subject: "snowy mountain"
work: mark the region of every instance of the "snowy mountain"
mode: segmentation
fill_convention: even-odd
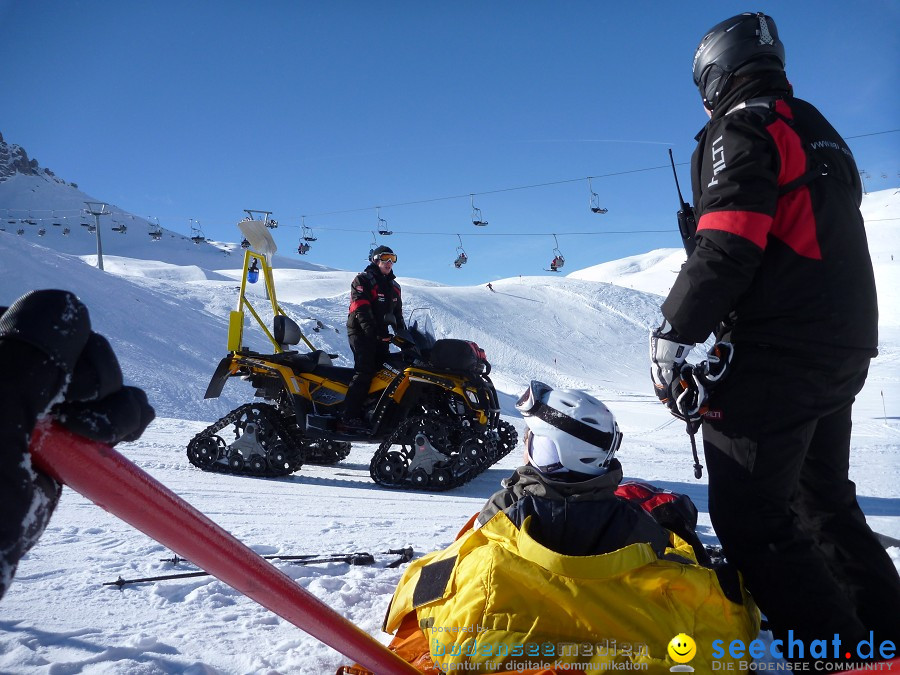
[[[24,240],[64,253],[82,256],[97,256],[97,236],[88,229],[96,223],[94,217],[85,213],[86,202],[103,202],[102,198],[91,196],[79,190],[76,184],[63,181],[33,159],[19,146],[6,143],[0,134],[0,231],[16,234]],[[166,228],[157,221],[134,215],[113,204],[107,204],[108,215],[100,216],[100,234],[104,256],[120,256],[144,260],[160,261],[181,266],[192,266],[206,274],[217,268],[241,266],[242,252],[236,243],[205,240],[200,223],[184,223],[182,232]],[[316,270],[329,270],[325,266],[276,255],[275,265],[281,268]],[[160,239],[154,240],[150,235],[151,231],[161,231]],[[239,231],[235,228],[235,235],[240,242]],[[235,222],[243,215],[237,214]],[[228,260],[233,255],[236,261]]]
[[[348,458],[334,467],[307,466],[284,479],[257,479],[204,473],[190,466],[183,450],[191,437],[226,410],[253,399],[249,385],[229,382],[221,399],[204,402],[202,395],[218,360],[224,355],[227,317],[236,304],[241,258],[233,244],[197,244],[174,232],[154,242],[146,234],[147,223],[136,218],[125,235],[103,230],[105,272],[96,269],[92,237],[79,224],[66,236],[50,222],[69,208],[73,219],[87,194],[39,173],[9,175],[0,184],[0,216],[16,212],[0,224],[0,305],[33,288],[60,287],[75,291],[89,307],[95,328],[109,337],[120,358],[127,382],[145,387],[159,416],[139,441],[118,447],[121,452],[260,553],[378,552],[410,544],[418,555],[446,545],[520,459],[519,449],[467,485],[445,494],[388,491],[373,484],[367,470],[374,446],[356,445]],[[171,553],[67,489],[47,533],[22,563],[15,583],[0,605],[0,673],[328,673],[347,660],[213,578],[183,579],[111,590],[100,582],[195,569],[162,561]],[[658,307],[684,256],[672,248],[577,271],[566,277],[518,277],[493,282],[494,293],[484,287],[444,287],[428,281],[402,278],[405,310],[428,307],[440,335],[476,340],[487,352],[505,417],[522,430],[512,403],[530,379],[589,389],[609,404],[626,436],[619,454],[627,473],[691,495],[701,512],[699,533],[706,543],[716,541],[707,514],[705,480],[693,480],[689,445],[681,424],[672,419],[650,391],[646,351],[648,328],[658,322]],[[863,204],[880,296],[881,349],[854,410],[852,477],[870,523],[876,530],[900,538],[900,494],[896,486],[900,440],[900,315],[897,295],[900,284],[900,190],[868,194]],[[275,260],[278,300],[315,344],[351,363],[344,330],[351,272]],[[378,556],[377,565],[355,568],[340,562],[306,567],[278,563],[299,584],[381,641],[380,622],[401,571],[383,566],[390,557]],[[39,226],[19,223],[29,209],[49,218],[44,237],[37,237]],[[262,335],[247,329],[250,346],[264,347]],[[263,307],[263,289],[251,287]],[[900,548],[891,551],[900,566]]]

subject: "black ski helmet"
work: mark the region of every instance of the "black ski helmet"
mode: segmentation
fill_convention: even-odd
[[[699,44],[693,59],[693,81],[699,90],[706,109],[713,110],[735,72],[740,69],[742,74],[785,68],[784,44],[779,40],[775,20],[761,12],[755,13],[748,12],[730,18],[718,24],[708,31]]]
[[[379,256],[384,253],[393,254],[393,250],[387,246],[381,245],[376,248],[371,252],[370,257],[370,262],[376,262]]]

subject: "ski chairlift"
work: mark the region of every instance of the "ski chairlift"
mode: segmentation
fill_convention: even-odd
[[[246,238],[243,238],[240,244],[240,247],[245,250],[249,248],[250,247],[250,243]]]
[[[65,236],[69,235],[71,231],[69,227],[67,226],[63,228],[62,233]]]
[[[52,213],[51,224],[54,226],[59,227],[63,226],[60,218],[56,217],[55,212],[53,209]]]
[[[86,215],[82,215],[81,219],[80,224],[83,227],[88,228],[92,226],[88,219]]]
[[[96,233],[97,229],[96,225],[90,223],[86,225],[89,233]]]
[[[304,222],[301,226],[302,228],[302,233],[301,237],[304,242],[310,242],[317,241],[317,237],[315,237],[313,232],[311,228],[307,227]]]
[[[307,254],[311,247],[310,244],[301,241],[298,246],[298,254],[303,255]]]
[[[593,191],[591,182],[591,178],[589,176],[588,180],[589,184],[590,198],[590,209],[593,213],[598,214],[604,214],[608,212],[608,209],[600,207],[599,196],[596,192]]]
[[[556,245],[553,250],[554,256],[551,261],[549,271],[553,272],[557,272],[565,265],[565,259],[558,247],[558,243],[555,233],[553,236]]]
[[[460,243],[456,250],[457,256],[453,263],[455,268],[459,269],[466,263],[468,259],[462,245],[461,237],[459,234],[458,236]]]
[[[117,232],[124,235],[127,231],[127,227],[124,223],[117,220],[113,219],[114,226],[110,229],[114,232]]]
[[[21,227],[17,229],[17,235],[21,236],[24,235],[24,228],[21,228]]]
[[[206,239],[203,235],[200,225],[199,221],[194,221],[194,219],[190,219],[191,223],[191,235],[190,239],[196,244],[206,243]],[[193,224],[196,222],[196,225]]]
[[[484,220],[482,214],[481,209],[474,206],[474,194],[470,194],[470,201],[472,209],[472,221],[473,225],[478,226],[488,226],[488,221]]]
[[[380,216],[380,207],[376,207],[376,229],[378,233],[384,235],[389,235],[393,233],[387,229],[387,221]]]
[[[15,218],[13,218],[11,214],[12,212],[11,210],[7,210],[7,223],[11,225],[16,225],[19,221],[19,220]]]
[[[367,262],[371,263],[373,255],[374,255],[374,251],[378,246],[377,238],[373,230],[372,235],[373,239],[370,245],[370,248],[367,259]]]
[[[154,217],[153,220],[155,220],[155,224],[148,222],[148,234],[152,241],[159,241],[162,236],[162,230],[159,224],[158,218]]]
[[[29,214],[28,217],[25,222],[28,224],[32,225],[36,225],[37,221],[31,216],[31,212],[29,210]]]
[[[247,281],[252,284],[257,283],[259,276],[259,272],[258,261],[254,258],[251,264],[248,269],[247,274]]]
[[[38,231],[38,236],[39,236],[43,237],[46,233],[46,229],[43,227],[41,227]]]
[[[276,220],[270,218],[272,212],[268,211],[260,210],[244,209],[244,212],[248,214],[247,220],[263,220],[265,227],[270,229],[274,229],[278,227],[278,224]],[[253,214],[260,214],[262,218],[255,218]]]

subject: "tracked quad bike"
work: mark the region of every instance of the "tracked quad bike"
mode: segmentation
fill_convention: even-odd
[[[242,405],[195,436],[186,448],[190,462],[203,470],[254,476],[283,476],[298,470],[303,463],[333,464],[348,456],[352,442],[381,442],[369,465],[372,480],[387,487],[443,491],[465,484],[510,452],[518,442],[515,427],[500,419],[497,395],[489,376],[490,366],[483,351],[473,342],[451,339],[435,340],[428,315],[410,316],[410,326],[396,331],[391,340],[401,351],[392,353],[374,377],[363,409],[370,428],[350,435],[336,430],[354,369],[332,365],[333,356],[315,348],[278,305],[268,257],[275,248],[268,233],[240,224],[253,249],[246,251],[238,310],[230,314],[227,356],[222,359],[208,386],[205,398],[218,398],[228,378],[237,377],[249,381],[263,401]],[[271,332],[245,296],[247,280],[254,268],[262,271],[274,315]],[[241,347],[245,306],[273,345],[273,353],[259,353]],[[310,350],[304,354],[290,349],[302,341]]]

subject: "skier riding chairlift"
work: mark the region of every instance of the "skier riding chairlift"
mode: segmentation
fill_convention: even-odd
[[[554,272],[558,272],[560,268],[564,266],[565,261],[562,255],[556,255],[552,260],[550,264],[550,271]]]
[[[301,242],[298,247],[298,253],[301,255],[305,255],[310,249],[310,244],[303,242]]]

